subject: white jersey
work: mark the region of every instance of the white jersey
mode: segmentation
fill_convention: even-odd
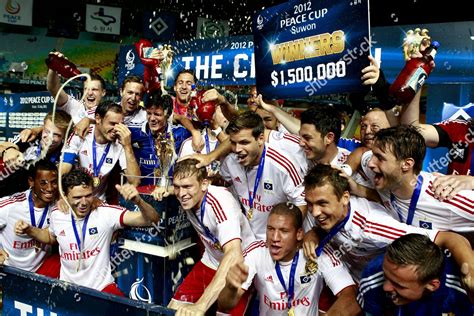
[[[201,219],[201,212],[200,208],[195,211],[187,211],[187,215],[189,220],[197,232],[205,247],[205,251],[201,260],[205,265],[216,271],[224,255],[222,248],[230,241],[239,239],[242,243],[242,250],[255,240],[254,235],[247,221],[241,211],[240,206],[231,193],[226,188],[209,185],[207,192],[205,210],[203,218],[203,223],[208,229],[212,237],[204,229],[199,222]]]
[[[355,284],[347,269],[336,257],[330,247],[326,247],[318,259],[318,270],[313,274],[309,274],[305,271],[306,259],[302,250],[300,248],[294,283],[294,296],[292,301],[292,305],[295,309],[295,315],[318,315],[318,304],[320,294],[325,282],[336,296],[344,288]],[[278,277],[275,267],[275,262],[272,258],[268,249],[265,245],[265,241],[256,241],[249,246],[244,252],[244,257],[245,263],[249,268],[249,274],[247,280],[242,284],[242,288],[247,290],[253,282],[258,292],[260,304],[259,311],[261,315],[288,315],[288,298],[285,290]],[[289,286],[289,278],[292,261],[286,263],[280,262],[280,268],[287,290]]]
[[[81,101],[70,95],[68,95],[68,101],[62,106],[58,108],[64,111],[70,115],[75,125],[81,120],[86,117],[90,119],[95,120],[95,111],[97,107],[94,107],[90,109],[86,109],[86,105]]]
[[[375,174],[368,166],[368,164],[373,154],[371,150],[364,152],[361,157],[361,160],[359,169],[355,171],[352,177],[356,183],[360,184],[366,187],[374,189],[375,187],[373,181]]]
[[[289,156],[293,159],[296,164],[301,170],[303,175],[307,173],[308,169],[308,161],[304,152],[303,148],[299,145],[300,137],[286,132],[272,131],[271,130],[269,134],[267,143],[271,145],[274,149],[284,151]]]
[[[115,281],[111,273],[110,252],[110,245],[113,232],[123,227],[123,217],[126,211],[124,208],[104,204],[91,212],[88,220],[87,227],[83,230],[84,218],[75,220],[77,232],[81,242],[82,258],[80,261],[81,254],[72,223],[71,213],[65,214],[60,211],[53,212],[51,216],[51,221],[49,229],[52,234],[57,239],[59,246],[61,266],[60,273],[60,279],[66,281],[83,286],[89,287],[100,291]],[[83,231],[85,232],[85,238],[83,239]]]
[[[126,125],[130,128],[141,128],[142,124],[147,121],[146,111],[142,107],[138,107],[132,114],[125,113],[124,117],[123,122]]]
[[[443,231],[470,232],[474,232],[474,191],[470,190],[466,190],[460,191],[452,200],[440,201],[433,197],[432,183],[436,177],[433,174],[422,171],[420,173],[423,178],[423,182],[411,225],[431,229],[435,228]],[[410,201],[400,199],[388,191],[378,191],[386,208],[398,217],[400,221],[406,223]]]
[[[192,147],[192,137],[190,137],[183,141],[179,152],[178,157],[181,157],[197,153],[204,154],[209,154],[210,151],[214,151],[218,145],[218,139],[214,137],[213,138],[209,137],[209,151],[205,143],[205,135],[206,131],[204,130],[202,135],[202,139],[205,145],[203,149],[199,152],[194,151]]]
[[[358,281],[361,273],[366,264],[378,255],[384,252],[385,247],[401,236],[412,233],[422,234],[428,236],[433,242],[439,232],[436,230],[427,230],[401,223],[396,219],[388,215],[387,212],[382,205],[368,201],[368,200],[351,196],[350,201],[350,215],[348,220],[344,226],[330,241],[331,246],[337,251],[341,252],[342,260],[349,269],[354,280]]]
[[[303,176],[300,169],[296,167],[294,162],[284,153],[279,152],[270,145],[267,145],[263,172],[253,203],[253,213],[250,221],[250,225],[257,239],[266,239],[266,228],[268,215],[275,204],[289,201],[298,206],[305,205],[304,197]],[[240,202],[247,213],[250,208],[249,203],[249,194],[253,194],[254,187],[258,166],[254,166],[248,169],[239,164],[236,154],[232,153],[226,157],[222,163],[220,172],[222,176],[227,182],[232,183],[234,191],[237,195]]]
[[[49,250],[49,246],[45,245],[41,245],[31,238],[26,235],[17,236],[14,231],[15,224],[19,219],[31,224],[30,212],[28,200],[32,190],[27,190],[2,199],[0,201],[0,243],[2,247],[9,255],[4,264],[28,271],[35,272],[42,264]],[[36,227],[45,228],[49,226],[50,219],[51,207],[48,210],[43,224],[39,226],[45,208],[35,208],[34,212]]]
[[[74,165],[77,158],[78,160],[78,165],[88,171],[91,176],[94,176],[93,163],[93,144],[95,125],[94,125],[89,128],[89,132],[83,140],[79,136],[75,135],[68,141],[64,150],[64,162]],[[100,185],[94,189],[94,194],[100,199],[105,200],[105,194],[107,186],[107,177],[117,162],[120,164],[122,170],[126,170],[126,159],[123,146],[117,140],[111,144],[108,152],[100,169],[98,176],[100,180]],[[108,144],[96,144],[96,163],[97,167]]]

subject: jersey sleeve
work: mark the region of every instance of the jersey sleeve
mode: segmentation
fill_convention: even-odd
[[[68,99],[66,103],[58,108],[68,113],[71,116],[74,123],[76,125],[79,121],[87,116],[84,106],[80,101],[70,95],[68,95]]]
[[[181,157],[193,154],[195,153],[193,149],[192,148],[192,138],[186,138],[188,139],[184,140],[180,148],[179,152],[178,157]]]
[[[83,143],[83,141],[78,135],[74,134],[73,135],[67,143],[64,149],[64,162],[74,165],[78,156],[81,147]]]
[[[48,228],[49,233],[53,236],[56,237],[55,230],[55,224],[54,226],[55,219],[54,221],[55,213],[53,212],[61,212],[55,207],[51,210],[50,221]]]
[[[231,157],[229,154],[223,161],[220,167],[220,174],[222,178],[226,181],[230,183],[232,183],[232,179],[229,168],[229,164],[231,161]]]
[[[383,315],[383,307],[385,303],[389,304],[386,294],[383,290],[384,278],[383,269],[382,267],[384,255],[382,254],[368,263],[362,273],[358,290],[357,300],[363,311],[368,315]]]
[[[326,283],[329,287],[334,295],[336,295],[345,288],[349,286],[355,285],[355,284],[347,268],[339,259],[335,254],[332,248],[327,244],[323,249],[323,251],[318,258],[318,264],[321,268],[321,272]]]
[[[240,219],[241,209],[240,211],[240,206],[233,197],[230,192],[225,192],[225,198],[224,198],[224,193],[221,193],[220,201],[224,201],[225,199],[226,204],[224,205],[220,202],[216,199],[208,195],[207,199],[209,203],[212,203],[212,210],[214,214],[217,225],[217,238],[222,246],[233,240],[238,239],[242,240],[241,232]]]
[[[257,267],[258,267],[260,261],[263,259],[264,251],[267,251],[264,241],[255,241],[250,244],[243,252],[244,258],[244,264],[246,264],[248,268],[248,276],[246,280],[242,285],[241,288],[245,290],[248,290],[252,283],[254,278],[258,271]]]
[[[113,231],[120,229],[124,227],[123,218],[126,212],[131,212],[126,209],[122,207],[113,205],[104,205],[104,210],[103,214],[105,214],[104,218],[108,221],[107,222]]]

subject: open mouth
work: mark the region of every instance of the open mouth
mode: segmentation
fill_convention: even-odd
[[[238,154],[237,156],[239,163],[245,162],[243,161],[247,158],[247,154]]]
[[[374,172],[375,175],[374,176],[373,181],[374,179],[374,184],[376,185],[380,185],[383,179],[384,178],[382,173]]]
[[[270,245],[269,249],[272,256],[276,256],[280,253],[281,247],[280,247],[276,245]]]

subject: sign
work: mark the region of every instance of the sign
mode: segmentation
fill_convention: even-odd
[[[106,6],[93,5],[87,4],[86,13],[86,31],[90,32],[108,34],[120,35],[121,15],[121,8],[112,7]]]
[[[224,37],[229,36],[229,21],[225,20],[215,20],[199,17],[198,16],[197,25],[197,29],[196,38],[201,39],[206,39]]]
[[[369,22],[368,0],[304,0],[294,0],[283,4],[265,9],[254,16],[253,23],[257,79],[257,90],[267,98],[295,98],[308,97],[318,94],[326,94],[366,90],[361,84],[361,70],[370,63],[367,58],[370,51]]]
[[[167,75],[168,86],[173,85],[174,77],[180,70],[185,68],[194,70],[200,84],[205,85],[255,85],[255,66],[253,50],[253,42],[251,36],[237,36],[227,38],[207,40],[203,39],[199,40],[190,40],[174,42],[167,42],[174,47],[175,53],[170,71]],[[119,85],[127,75],[136,75],[143,76],[143,66],[133,45],[125,45],[120,47],[119,60]],[[154,46],[158,47],[158,43]]]
[[[174,14],[170,14],[161,12],[143,12],[143,32],[144,38],[151,40],[169,41],[174,38],[176,31],[176,17]]]
[[[4,23],[17,25],[32,26],[33,0],[0,0],[0,22]]]

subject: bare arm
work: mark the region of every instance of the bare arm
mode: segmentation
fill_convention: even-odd
[[[345,288],[337,294],[337,299],[328,311],[327,314],[329,316],[335,315],[339,316],[343,316],[362,315],[362,311],[356,299],[357,289],[355,285],[351,286]]]
[[[51,233],[48,228],[39,229],[39,228],[33,226],[28,223],[23,221],[24,220],[19,220],[15,225],[15,232],[17,235],[21,235],[25,234],[34,239],[42,243],[47,244],[54,244],[57,242],[56,239]]]
[[[239,262],[232,266],[229,270],[226,279],[226,284],[225,286],[219,295],[218,300],[218,310],[222,312],[227,312],[235,307],[245,292],[245,290],[241,288],[242,285],[246,280],[248,276],[248,268],[243,262]]]
[[[126,184],[122,186],[118,185],[115,186],[118,191],[126,200],[130,200],[138,206],[141,212],[127,211],[124,216],[123,221],[125,225],[130,226],[148,226],[159,221],[160,217],[153,207],[141,198],[135,186],[130,184]]]
[[[126,167],[125,171],[128,182],[134,185],[134,186],[138,186],[140,182],[139,176],[141,175],[139,166],[137,162],[132,148],[131,139],[131,133],[127,126],[121,123],[115,126],[116,131],[119,136],[120,141],[123,146],[126,160]]]
[[[185,116],[174,113],[173,118],[177,121],[191,133],[192,137],[192,146],[193,150],[197,151],[201,151],[204,147],[204,143],[200,130],[196,129],[193,125],[191,121],[191,120],[186,117]]]
[[[60,78],[58,74],[53,70],[49,69],[48,71],[47,78],[47,90],[51,93],[53,97],[56,97],[57,93],[58,93],[61,86]],[[68,100],[68,96],[62,89],[59,95],[57,105],[59,106],[63,106]]]
[[[279,107],[263,102],[261,94],[257,98],[257,105],[260,106],[267,111],[273,114],[276,118],[290,133],[298,135],[301,125],[300,120],[292,116]]]
[[[227,138],[221,143],[220,143],[216,149],[212,151],[208,154],[196,154],[185,156],[179,159],[179,161],[186,159],[196,159],[200,162],[195,166],[198,168],[205,167],[209,165],[214,161],[220,159],[220,157],[226,156],[226,155],[230,153],[231,149],[231,143],[229,138]]]

